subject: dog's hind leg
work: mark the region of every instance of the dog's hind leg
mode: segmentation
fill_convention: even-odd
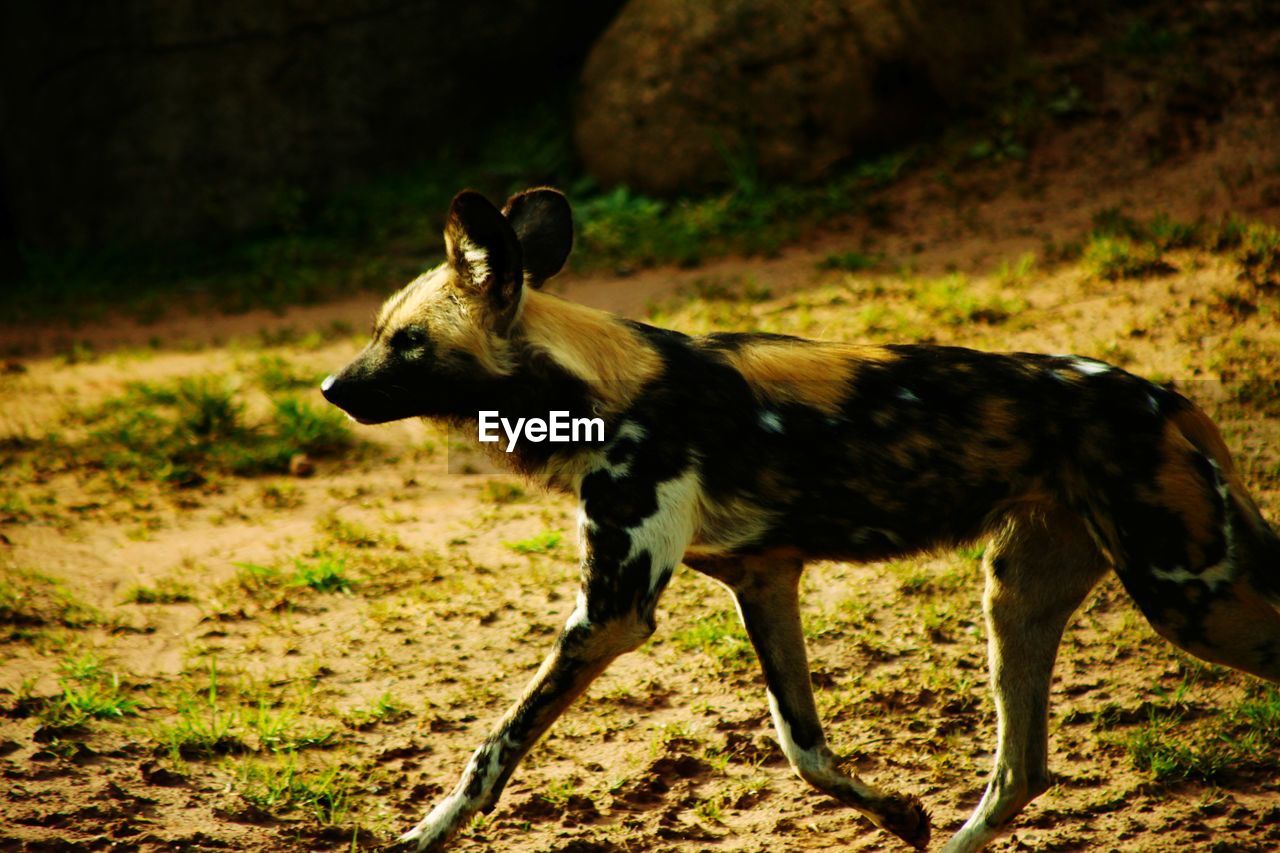
[[[843,772],[827,744],[814,701],[799,609],[798,584],[803,567],[801,560],[760,557],[695,559],[686,556],[687,564],[725,582],[734,593],[741,618],[760,660],[767,686],[769,703],[781,747],[794,770],[807,782],[868,817],[872,822],[921,850],[927,845],[930,834],[930,820],[918,798],[882,792]]]
[[[1000,833],[1017,813],[1051,784],[1048,766],[1048,702],[1052,673],[1061,637],[1068,620],[1108,566],[1080,519],[1062,510],[1051,509],[1033,513],[1021,512],[1011,517],[991,541],[983,558],[986,577],[984,607],[988,629],[989,664],[997,711],[997,750],[994,768],[983,797],[969,819],[943,849],[949,853],[979,850]]]

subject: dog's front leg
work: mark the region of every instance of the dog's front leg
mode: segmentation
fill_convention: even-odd
[[[596,523],[584,517],[581,534],[583,543],[582,584],[578,602],[551,651],[523,693],[473,755],[454,790],[399,841],[416,844],[419,851],[439,849],[479,811],[490,811],[519,761],[561,713],[618,655],[639,647],[655,630],[654,609],[688,539],[677,522],[659,534],[647,523],[628,530],[606,522]],[[673,515],[667,512],[665,521],[673,522]]]
[[[930,819],[917,797],[883,792],[842,771],[827,744],[814,700],[799,609],[798,584],[803,565],[800,560],[780,560],[758,557],[744,558],[725,575],[735,597],[745,627],[760,660],[768,688],[769,704],[782,749],[795,771],[810,784],[865,815],[878,826],[894,834],[918,849],[926,847],[930,836]]]

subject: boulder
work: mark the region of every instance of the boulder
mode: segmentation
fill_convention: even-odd
[[[585,65],[575,118],[575,143],[588,172],[606,184],[622,183],[648,193],[669,194],[731,179],[737,170],[757,170],[764,176],[811,180],[836,162],[879,150],[922,131],[974,92],[983,69],[1006,62],[1021,47],[1022,17],[1019,0],[973,0],[964,4],[939,0],[631,0],[592,48]]]

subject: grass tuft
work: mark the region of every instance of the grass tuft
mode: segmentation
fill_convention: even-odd
[[[1169,273],[1174,269],[1164,258],[1158,246],[1148,242],[1134,242],[1130,237],[1095,234],[1086,245],[1084,253],[1084,264],[1096,278],[1113,281],[1147,277]]]
[[[847,272],[857,272],[872,269],[878,266],[883,260],[882,256],[869,254],[857,251],[847,251],[827,255],[818,264],[819,268],[825,270],[835,270]]]
[[[526,539],[503,543],[511,550],[521,554],[549,554],[558,548],[562,540],[562,534],[556,531],[548,530]]]
[[[1135,767],[1149,773],[1156,782],[1167,783],[1195,780],[1211,783],[1219,783],[1250,771],[1273,772],[1280,768],[1280,689],[1269,685],[1254,685],[1246,697],[1214,718],[1205,720],[1203,725],[1187,724],[1184,712],[1176,708],[1152,710],[1148,720],[1139,728],[1121,741]]]
[[[699,651],[709,655],[721,668],[739,670],[748,667],[754,659],[754,652],[742,626],[734,615],[723,611],[700,620],[691,627],[676,634],[674,640],[684,651]]]
[[[98,655],[89,653],[64,661],[60,667],[61,673],[59,680],[60,694],[44,701],[38,715],[44,727],[52,733],[79,729],[92,720],[117,719],[136,714],[139,703],[126,695],[118,674],[106,671]]]
[[[288,472],[290,460],[300,452],[319,457],[337,455],[354,447],[354,441],[342,415],[335,410],[317,407],[291,396],[275,400],[270,418],[264,423],[249,423],[235,385],[219,377],[197,376],[166,383],[132,383],[123,394],[79,413],[88,428],[85,438],[67,443],[53,436],[45,441],[71,467],[105,471],[147,481],[157,480],[177,486],[197,486],[220,473],[247,476]]]
[[[0,624],[20,629],[41,626],[60,625],[65,627],[80,628],[98,624],[102,621],[101,615],[95,610],[77,599],[59,582],[40,573],[12,566],[7,566],[0,570]]]
[[[1239,279],[1258,289],[1271,289],[1280,288],[1280,230],[1269,226],[1254,223],[1245,229],[1235,256],[1240,269]]]
[[[339,555],[323,553],[310,562],[301,560],[295,561],[295,572],[290,585],[306,587],[321,593],[350,593],[356,583],[348,574],[345,558]]]
[[[154,586],[136,585],[127,590],[123,599],[124,603],[149,604],[161,604],[188,603],[194,600],[193,592],[190,585],[176,580],[166,578],[158,580]]]
[[[249,802],[269,811],[301,810],[322,824],[329,825],[343,822],[349,812],[351,791],[353,782],[347,773],[339,768],[311,771],[299,768],[296,757],[290,755],[282,760],[245,762],[241,767],[236,787],[241,796]]]

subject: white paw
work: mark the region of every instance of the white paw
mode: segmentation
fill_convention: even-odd
[[[414,844],[417,851],[440,850],[458,830],[462,824],[475,811],[474,807],[469,808],[466,799],[450,796],[438,804],[411,830],[398,838],[398,844]]]
[[[974,823],[971,821],[963,826],[956,834],[949,839],[942,849],[941,853],[974,853],[981,850],[991,841],[1000,834],[999,830],[990,828],[983,822]]]

